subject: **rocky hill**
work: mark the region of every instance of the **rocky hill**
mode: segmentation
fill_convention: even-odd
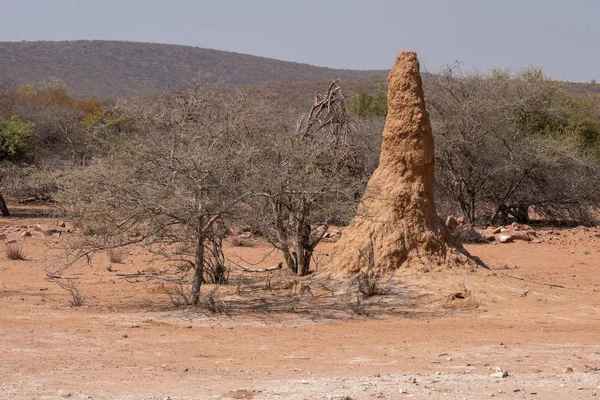
[[[0,72],[12,78],[17,84],[28,83],[39,83],[50,78],[57,78],[63,80],[69,92],[78,97],[114,98],[135,96],[155,93],[159,89],[172,89],[182,85],[202,73],[209,74],[209,79],[224,85],[254,85],[268,83],[311,82],[340,78],[353,81],[385,78],[388,74],[385,70],[367,71],[333,69],[242,54],[188,46],[116,41],[37,41],[33,42],[0,42]]]

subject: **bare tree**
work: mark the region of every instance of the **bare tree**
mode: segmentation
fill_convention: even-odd
[[[120,118],[127,121],[130,130],[119,140],[113,142],[109,155],[96,161],[91,167],[73,176],[69,183],[63,186],[60,200],[81,225],[94,234],[86,236],[77,246],[79,257],[99,250],[138,243],[180,265],[188,265],[192,271],[191,304],[199,304],[201,285],[205,278],[205,265],[221,261],[220,240],[217,223],[223,222],[249,193],[245,182],[248,176],[246,165],[253,158],[253,150],[247,143],[248,133],[256,128],[253,106],[238,94],[225,94],[197,81],[178,93],[163,96],[151,104],[122,104],[115,111]]]
[[[525,70],[514,76],[503,70],[488,74],[466,73],[457,67],[444,70],[441,74],[428,77],[426,84],[426,97],[436,138],[437,198],[451,197],[457,202],[464,216],[472,223],[479,217],[486,223],[505,221],[509,216],[521,222],[527,222],[529,207],[553,209],[590,204],[591,199],[596,198],[597,174],[598,161],[586,154],[586,138],[598,136],[598,127],[591,109],[572,97],[559,82],[551,81],[538,69]],[[588,169],[583,184],[581,172],[584,167]]]
[[[353,203],[358,199],[366,181],[368,164],[367,143],[360,138],[348,119],[342,93],[337,81],[334,81],[325,93],[317,93],[309,112],[301,116],[292,128],[278,120],[270,124],[269,132],[257,139],[257,148],[261,150],[256,163],[258,178],[254,180],[254,196],[248,200],[248,211],[245,219],[282,253],[289,270],[301,276],[308,274],[310,270],[312,255],[316,246],[323,238],[331,224],[346,222],[354,207]]]

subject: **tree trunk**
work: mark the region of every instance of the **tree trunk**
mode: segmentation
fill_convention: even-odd
[[[304,253],[303,260],[302,264],[299,264],[299,271],[298,275],[300,276],[304,276],[308,274],[310,270],[310,266],[312,255],[312,250],[305,249],[303,252]]]
[[[298,256],[297,259],[297,276],[304,276],[309,273],[310,263],[312,255],[312,249],[310,245],[310,225],[305,223],[308,210],[304,210],[305,212],[303,216],[300,220],[300,225],[297,233],[296,240],[294,244],[294,248]]]
[[[282,254],[283,254],[286,265],[291,273],[296,273],[295,265],[295,261],[293,256],[290,251],[289,248],[284,247],[280,247],[279,249]]]
[[[199,305],[200,293],[201,285],[203,281],[204,267],[204,246],[205,238],[203,235],[199,235],[196,246],[195,255],[195,265],[194,274],[191,292],[191,301],[194,306]]]
[[[511,208],[511,212],[513,215],[517,223],[525,224],[529,222],[528,209],[529,211],[529,205],[524,204],[520,204]]]
[[[1,193],[0,194],[0,212],[1,212],[3,216],[7,217],[10,216],[10,213],[8,209],[5,201]]]

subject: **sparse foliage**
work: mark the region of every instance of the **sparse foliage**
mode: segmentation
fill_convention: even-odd
[[[350,96],[350,100],[349,111],[352,116],[359,117],[385,117],[387,114],[387,94],[385,90],[380,90],[374,95],[369,94],[361,90],[361,91],[354,93]]]
[[[488,75],[464,72],[458,67],[449,67],[438,75],[430,76],[426,83],[426,98],[436,139],[436,174],[438,198],[453,198],[470,224],[482,219],[484,223],[505,222],[509,216],[520,222],[527,222],[529,208],[534,206],[538,213],[547,214],[580,210],[600,199],[600,188],[598,161],[592,154],[597,148],[599,129],[597,117],[591,108],[567,93],[560,83],[550,80],[538,69],[525,70],[516,75],[503,71],[496,71]]]
[[[61,200],[70,213],[76,218],[81,226],[92,226],[97,234],[85,237],[83,242],[78,244],[81,254],[131,244],[139,244],[170,261],[190,265],[192,272],[191,304],[197,305],[200,300],[200,288],[209,273],[211,280],[223,281],[226,276],[223,270],[223,258],[220,249],[222,239],[218,237],[217,223],[222,224],[248,194],[246,185],[247,165],[253,154],[253,149],[247,145],[248,132],[255,129],[252,104],[237,94],[225,94],[197,80],[181,91],[163,96],[149,104],[123,104],[114,112],[121,118],[132,122],[127,137],[113,145],[108,156],[98,160],[89,168],[73,176],[62,188]]]
[[[366,248],[359,250],[359,261],[361,264],[361,270],[354,280],[358,287],[358,291],[365,297],[370,297],[384,294],[384,291],[381,286],[381,273],[377,270],[374,253],[373,243],[371,239],[370,245]]]
[[[288,269],[301,276],[309,274],[313,250],[326,233],[330,224],[347,221],[354,207],[355,195],[360,192],[364,184],[367,155],[365,143],[358,137],[347,116],[343,95],[337,82],[333,82],[325,93],[318,93],[308,113],[301,116],[293,128],[276,122],[255,146],[261,150],[256,163],[259,173],[254,181],[254,196],[248,200],[249,209],[245,219],[283,254]]]

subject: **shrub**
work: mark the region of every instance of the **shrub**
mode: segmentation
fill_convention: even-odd
[[[0,155],[2,158],[9,157],[22,157],[31,153],[34,148],[34,124],[30,122],[23,122],[17,117],[13,117],[9,120],[0,120]]]
[[[354,281],[357,283],[359,292],[363,294],[364,297],[370,297],[384,294],[384,291],[381,287],[380,282],[381,274],[375,270],[375,264],[373,244],[372,241],[368,247],[359,251],[359,263],[366,263],[366,267],[358,274]]]
[[[66,291],[70,295],[70,299],[68,302],[71,307],[79,307],[85,304],[85,298],[80,292],[78,288],[74,282],[69,279],[63,281],[55,280],[55,282],[58,286]]]
[[[25,260],[25,256],[21,245],[17,243],[7,243],[5,248],[5,252],[7,256],[10,260]]]
[[[119,264],[123,263],[125,256],[125,252],[120,248],[112,248],[107,250],[107,253],[109,257],[110,262],[113,263]]]

